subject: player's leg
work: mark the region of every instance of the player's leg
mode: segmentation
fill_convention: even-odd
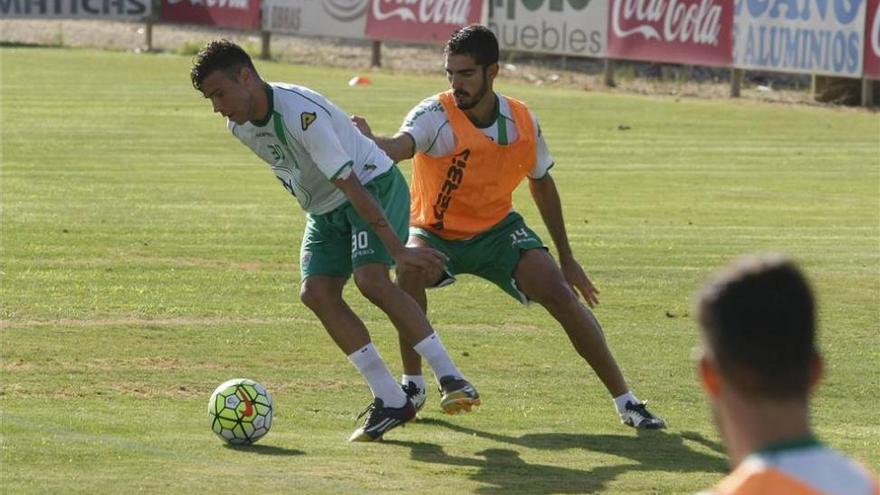
[[[599,323],[590,311],[580,303],[538,235],[527,226],[521,216],[515,212],[510,214],[494,228],[483,234],[468,247],[468,253],[457,253],[468,258],[474,264],[461,271],[474,273],[494,283],[523,304],[534,301],[544,306],[562,325],[574,347],[594,370],[613,397],[616,406],[624,421],[643,428],[663,426],[663,421],[653,417],[631,393],[608,347]]]
[[[394,263],[381,241],[352,208],[348,208],[348,218],[352,239],[351,263],[354,268],[355,282],[363,295],[386,313],[398,331],[400,337],[430,364],[444,393],[440,404],[446,412],[451,413],[467,410],[480,403],[479,395],[454,364],[439,337],[430,325],[424,312],[417,302],[392,281],[389,275],[389,267]],[[402,238],[408,232],[409,194],[405,181],[399,171],[395,168],[386,174],[372,181],[365,186],[384,209],[390,223]]]
[[[453,362],[437,334],[430,325],[425,314],[413,298],[392,282],[388,273],[388,266],[380,263],[369,263],[355,268],[355,281],[362,294],[386,313],[396,328],[402,341],[428,362],[439,382],[443,393],[441,405],[446,412],[454,414],[463,410],[469,411],[474,406],[480,404],[479,396],[475,389],[468,383]]]
[[[404,390],[413,402],[417,410],[422,408],[426,400],[426,386],[422,371],[422,362],[421,357],[404,338],[401,334],[399,340],[400,353],[403,367],[403,375],[401,379],[401,384]],[[426,288],[433,286],[445,276],[442,271],[428,272],[424,270],[404,270],[398,269],[396,284],[415,300],[423,312],[427,315],[427,301]],[[426,239],[412,234],[407,242],[408,246],[425,247],[431,246]]]
[[[591,367],[609,392],[624,423],[639,428],[656,429],[665,427],[663,420],[654,416],[631,392],[608,346],[601,327],[595,316],[578,298],[574,291],[567,282],[558,266],[545,249],[529,249],[522,252],[514,274],[517,285],[526,297],[542,305],[563,327],[576,351]]]
[[[336,211],[325,215],[309,216],[302,244],[300,264],[303,277],[300,294],[301,301],[314,312],[338,347],[345,353],[367,382],[373,395],[367,419],[350,437],[350,441],[371,441],[379,438],[387,431],[415,417],[415,410],[392,376],[371,340],[364,322],[355,314],[343,299],[342,294],[343,288],[351,272],[351,244],[347,220]]]
[[[576,294],[567,283],[557,265],[545,249],[530,249],[522,252],[514,274],[518,287],[529,299],[543,306],[562,325],[578,354],[588,362],[613,397],[626,393],[629,387],[608,347],[602,330],[596,318],[577,298]]]

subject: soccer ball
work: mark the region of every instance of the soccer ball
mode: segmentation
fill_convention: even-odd
[[[216,388],[209,399],[208,408],[208,414],[211,420],[211,427],[214,433],[230,444],[243,445],[254,443],[265,435],[271,427],[273,410],[271,395],[263,386],[249,379],[233,379],[223,383]]]

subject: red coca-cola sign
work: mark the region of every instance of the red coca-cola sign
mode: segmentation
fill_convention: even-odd
[[[609,9],[608,44],[607,55],[612,58],[704,65],[731,65],[733,58],[733,34],[734,2],[730,0],[612,0]]]
[[[191,24],[202,24],[221,27],[244,29],[261,29],[261,0],[162,0],[161,9],[161,20],[168,22]]]
[[[874,79],[880,79],[880,0],[868,0],[867,5],[865,37],[864,60],[864,76]]]
[[[370,0],[371,4],[367,11],[366,35],[371,39],[434,43],[444,43],[453,31],[463,26],[484,22],[484,0]]]

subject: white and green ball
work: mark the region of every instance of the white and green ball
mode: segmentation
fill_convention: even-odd
[[[264,436],[269,430],[271,426],[273,409],[271,396],[267,390],[257,382],[247,379],[234,379],[225,382],[218,386],[211,395],[208,405],[208,414],[211,420],[211,426],[213,431],[226,442],[237,445],[247,445],[255,442]]]

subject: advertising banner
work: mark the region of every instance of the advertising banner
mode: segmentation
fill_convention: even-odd
[[[0,18],[70,18],[126,20],[138,20],[150,17],[152,13],[152,2],[148,0],[0,0]]]
[[[260,0],[161,0],[161,20],[172,23],[201,24],[227,28],[250,29],[260,29],[261,23]]]
[[[872,79],[876,79],[880,80],[880,0],[868,0],[867,5],[865,36],[864,61],[864,76]]]
[[[861,77],[863,60],[866,0],[736,0],[734,65],[739,68],[852,77]]]
[[[371,0],[367,13],[366,34],[370,39],[439,44],[444,43],[456,28],[475,23],[485,24],[485,0]]]
[[[607,33],[608,0],[489,0],[488,26],[497,36],[501,49],[506,50],[546,53],[600,58],[605,56]]]
[[[294,34],[308,36],[323,36],[356,39],[365,39],[366,15],[371,0],[263,0],[263,29],[275,33]]]
[[[724,66],[730,65],[732,61],[733,27],[733,6],[730,0],[611,0],[608,18],[608,57],[613,58],[699,65]]]

